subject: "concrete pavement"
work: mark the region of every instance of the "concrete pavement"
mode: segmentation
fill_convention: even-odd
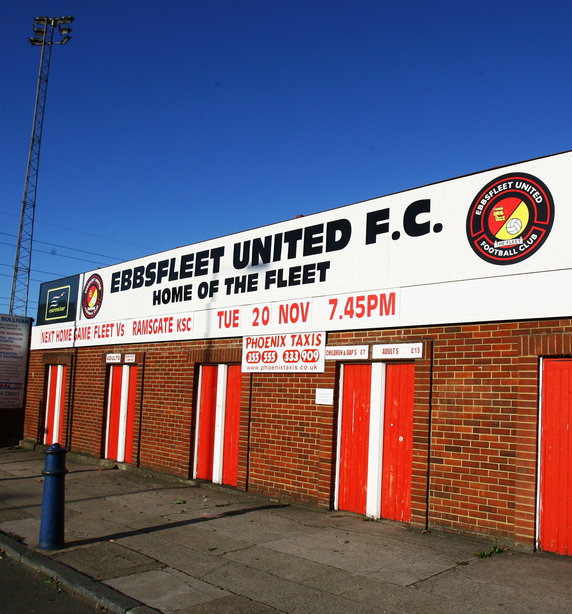
[[[65,547],[59,551],[37,552],[42,498],[44,456],[40,451],[2,448],[0,456],[0,550],[56,578],[61,583],[90,597],[112,612],[191,614],[347,613],[356,614],[545,614],[572,611],[572,559],[549,554],[509,551],[478,559],[476,552],[490,552],[493,541],[440,533],[425,534],[396,523],[371,521],[348,513],[318,511],[287,505],[232,490],[210,488],[138,470],[122,470],[76,458],[67,458]]]

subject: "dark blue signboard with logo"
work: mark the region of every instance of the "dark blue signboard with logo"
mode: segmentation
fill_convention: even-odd
[[[40,289],[40,294],[37,318],[37,325],[59,324],[76,320],[79,280],[79,275],[69,277],[41,284]]]

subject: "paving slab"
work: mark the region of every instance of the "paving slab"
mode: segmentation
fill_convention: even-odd
[[[349,588],[353,587],[358,580],[355,574],[344,570],[326,566],[320,566],[328,570],[317,575],[310,575],[300,580],[300,582],[316,589],[334,594],[342,595]]]
[[[120,493],[108,497],[111,504],[124,506],[136,510],[140,510],[144,504],[145,513],[158,517],[180,513],[184,513],[204,508],[207,504],[200,499],[192,498],[188,496],[189,487],[183,487],[162,489],[160,488],[149,488]]]
[[[302,536],[295,536],[273,541],[267,547],[351,572],[369,576],[405,586],[442,572],[455,566],[457,562],[449,556],[436,552],[430,547],[422,547],[421,544],[397,543],[393,540],[373,539],[372,536],[347,530],[324,528]],[[466,556],[473,555],[467,550]]]
[[[151,557],[166,566],[178,569],[201,580],[208,573],[228,564],[227,560],[211,553],[200,552],[153,535],[142,534],[124,538],[118,541],[123,545]]]
[[[4,503],[16,508],[24,508],[33,513],[40,515],[41,511],[41,505],[43,489],[43,485],[36,489],[30,486],[28,483],[22,484],[9,483],[8,485],[0,478],[2,482],[2,495]]]
[[[357,534],[367,535],[374,539],[381,539],[386,543],[409,544],[415,547],[432,548],[440,553],[456,559],[461,559],[469,553],[488,549],[495,540],[486,537],[467,535],[454,535],[440,531],[422,531],[407,524],[390,521],[375,521],[369,518],[352,513],[339,511],[331,512],[302,510],[296,507],[292,506],[275,510],[273,513],[309,527],[337,529]]]
[[[132,550],[126,548],[116,543],[104,542],[78,548],[52,553],[52,558],[98,580],[102,580],[159,568],[161,564],[154,559]]]
[[[33,517],[30,513],[23,509],[9,506],[0,496],[0,525],[5,522],[16,520],[20,520]]]
[[[285,603],[288,612],[295,614],[322,614],[326,612],[330,614],[394,614],[382,606],[382,603],[373,603],[357,602],[353,600],[349,600],[344,597],[321,591],[318,591],[305,587],[296,596]]]
[[[318,563],[296,556],[270,549],[264,546],[253,546],[249,548],[231,552],[224,554],[224,558],[259,570],[268,572],[280,577],[290,580],[307,583],[308,579],[323,575],[330,574],[333,568],[329,566]]]
[[[282,612],[274,608],[253,601],[241,596],[234,595],[225,597],[179,610],[173,614],[274,614]]]
[[[274,575],[270,573],[240,564],[233,561],[226,561],[225,565],[204,575],[203,579],[209,583],[223,588],[235,594],[242,595],[252,600],[285,611],[289,611],[283,606],[290,600],[295,598],[301,590],[301,584]]]
[[[469,603],[464,600],[452,599],[446,596],[418,590],[414,587],[408,587],[394,584],[370,577],[351,574],[351,576],[339,580],[337,584],[333,586],[330,584],[327,589],[353,601],[370,604],[380,603],[393,614],[409,614],[413,613],[432,614],[493,614],[488,608],[484,608],[476,602]],[[307,581],[318,588],[327,588],[320,582],[326,578],[317,577]]]
[[[28,516],[30,517],[6,521],[0,523],[0,531],[12,536],[26,544],[34,547],[38,545],[40,528],[40,518],[33,516]]]
[[[387,612],[383,608],[361,603],[330,593],[318,590],[304,584],[286,579],[267,572],[247,567],[233,562],[228,565],[206,575],[205,580],[212,584],[223,587],[231,592],[245,596],[255,601],[292,614],[320,614],[324,612],[335,613],[378,614]]]
[[[513,586],[515,590],[520,591],[531,589],[540,594],[561,593],[572,597],[572,558],[546,553],[536,553],[532,556],[528,554],[508,550],[503,553],[484,558],[476,558],[468,565],[458,566],[456,570],[459,577],[486,583],[492,580],[496,583]]]
[[[194,578],[174,569],[164,568],[164,569],[145,572],[106,580],[105,583],[123,593],[158,609],[163,612],[170,613],[198,604],[202,604],[228,596],[228,592]]]
[[[213,520],[212,525],[221,534],[231,536],[239,535],[241,539],[258,544],[267,543],[278,539],[296,536],[302,539],[306,535],[313,533],[313,527],[292,520],[281,516],[279,504],[274,509],[271,504],[269,509],[257,509],[262,506],[253,505],[252,508],[245,507],[239,515],[230,513]]]
[[[550,567],[552,573],[548,576],[546,566],[537,559],[531,562],[528,556],[518,553],[505,553],[496,555],[489,559],[478,559],[465,566],[461,566],[420,582],[416,587],[420,593],[426,592],[459,602],[485,607],[508,614],[532,614],[570,611],[572,600],[572,560],[554,560]]]
[[[112,539],[144,529],[148,522],[142,522],[142,526],[138,526],[134,523],[129,522],[119,514],[115,514],[114,519],[106,518],[94,510],[90,513],[78,514],[71,518],[66,517],[65,524],[65,540],[67,544],[71,546],[80,545],[84,543],[93,543],[93,541],[108,541]]]
[[[164,528],[157,533],[158,536],[188,547],[201,552],[213,553],[217,555],[222,555],[226,553],[251,547],[252,542],[223,534],[209,522],[200,522],[200,523],[172,528]],[[234,535],[242,535],[239,531]]]

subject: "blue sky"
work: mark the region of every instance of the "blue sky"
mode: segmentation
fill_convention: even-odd
[[[368,0],[242,0],[138,0],[102,0],[95,2],[12,2],[2,11],[0,65],[3,73],[0,203],[0,312],[7,313],[32,118],[40,49],[27,44],[35,15],[74,15],[72,42],[53,51],[41,154],[28,315],[35,316],[39,283],[179,246],[494,167],[571,149],[571,45],[572,3],[528,0],[478,3]]]

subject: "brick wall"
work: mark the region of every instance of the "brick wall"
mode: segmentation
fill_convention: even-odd
[[[420,342],[424,344],[424,357],[416,361],[411,522],[415,525],[486,534],[530,545],[534,542],[536,482],[539,356],[572,356],[572,320],[496,323],[328,333],[330,345]],[[97,457],[102,456],[105,419],[106,371],[104,357],[107,352],[137,352],[141,357],[137,391],[134,453],[137,464],[183,476],[192,475],[198,364],[239,361],[241,341],[223,340],[85,348],[69,351],[73,358],[66,411],[66,446]],[[339,367],[335,361],[327,361],[325,374],[293,374],[258,373],[244,376],[239,444],[238,488],[329,508],[333,503],[337,430],[337,405],[315,405],[315,388],[336,388]],[[32,352],[24,436],[35,441],[40,439],[45,390],[45,363],[50,351]]]
[[[335,440],[334,411],[333,406],[315,405],[315,388],[332,388],[335,380],[335,364],[328,362],[325,374],[283,373],[257,373],[252,376],[252,392],[249,490],[256,491],[282,497],[298,502],[312,503],[329,508],[332,490],[332,472]]]

